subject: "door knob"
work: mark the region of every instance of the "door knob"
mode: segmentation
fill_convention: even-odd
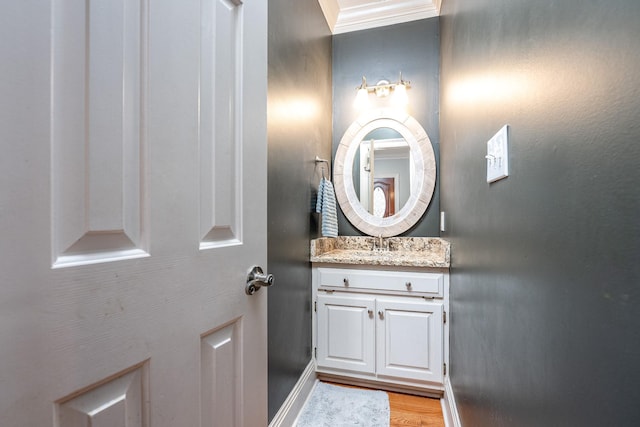
[[[248,272],[245,291],[247,295],[252,295],[256,292],[262,287],[268,287],[273,285],[274,281],[274,276],[271,274],[265,274],[260,266],[253,266],[249,272]]]

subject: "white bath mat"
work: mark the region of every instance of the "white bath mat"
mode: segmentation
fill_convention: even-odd
[[[365,390],[342,387],[319,382],[315,386],[310,396],[297,419],[295,427],[344,427],[348,426],[369,427],[389,427],[389,402],[387,393],[380,391]]]

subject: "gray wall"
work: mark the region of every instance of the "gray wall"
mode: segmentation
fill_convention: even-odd
[[[333,37],[333,155],[345,131],[358,115],[353,105],[356,93],[355,88],[360,85],[362,75],[366,76],[368,84],[373,85],[383,78],[396,83],[401,71],[404,79],[411,82],[412,88],[407,91],[409,99],[409,113],[418,120],[431,139],[436,157],[436,166],[439,171],[439,45],[439,22],[437,18],[433,18],[401,24],[337,35]],[[440,187],[437,179],[432,201],[420,223],[404,235],[417,236],[439,236],[439,199]],[[347,221],[340,210],[338,214],[339,235],[357,235],[362,234]]]
[[[593,0],[445,0],[441,22],[442,52],[441,157],[441,203],[448,216],[449,230],[442,236],[452,241],[451,296],[451,379],[464,426],[640,426],[640,189],[640,3],[636,0],[597,1]],[[491,185],[486,184],[485,143],[503,124],[510,124],[510,177]]]
[[[317,0],[270,0],[269,5],[269,19],[268,156],[268,268],[275,276],[275,285],[268,290],[269,398],[269,419],[271,420],[291,390],[311,358],[311,277],[309,261],[309,239],[317,237],[317,219],[310,208],[321,173],[313,160],[316,155],[329,159],[331,155],[331,107],[331,37]]]

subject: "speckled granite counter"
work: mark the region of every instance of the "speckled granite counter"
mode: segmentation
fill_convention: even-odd
[[[392,237],[385,239],[389,244],[390,251],[375,251],[371,250],[375,238],[367,236],[340,236],[336,238],[319,238],[311,241],[311,263],[329,263],[363,265],[411,266],[416,267],[449,268],[450,264],[450,243],[440,238],[426,237]]]

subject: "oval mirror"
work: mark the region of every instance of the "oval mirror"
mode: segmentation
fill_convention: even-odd
[[[400,234],[415,225],[425,212],[431,200],[435,186],[436,172],[434,151],[426,132],[414,118],[405,113],[387,109],[380,109],[363,114],[346,131],[338,147],[334,163],[334,178],[336,197],[345,216],[356,228],[368,235],[388,237]]]

